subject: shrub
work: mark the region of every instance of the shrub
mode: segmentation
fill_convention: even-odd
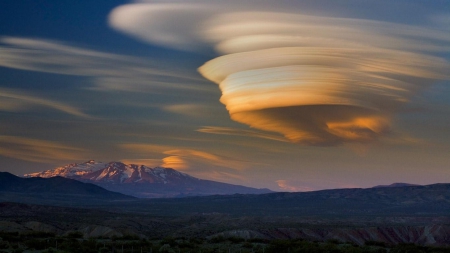
[[[366,241],[365,244],[367,246],[376,246],[383,247],[387,247],[386,243],[378,241]]]
[[[238,237],[229,237],[228,240],[233,243],[240,243],[245,241],[245,239]]]
[[[209,241],[212,243],[219,243],[224,242],[227,240],[222,236],[214,236],[216,237],[212,237]]]
[[[72,232],[71,232],[66,235],[67,238],[82,238],[83,236],[84,235],[80,232],[76,231]]]
[[[164,245],[160,247],[159,252],[164,253],[175,253],[175,252],[171,247],[169,244],[164,244]]]

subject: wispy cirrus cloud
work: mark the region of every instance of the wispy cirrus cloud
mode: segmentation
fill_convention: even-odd
[[[225,135],[245,136],[254,137],[272,140],[284,142],[288,141],[284,138],[273,134],[269,134],[264,132],[251,130],[246,130],[227,127],[207,126],[205,126],[197,130],[198,132],[214,134]]]
[[[135,57],[117,54],[107,53],[75,46],[64,43],[64,42],[33,38],[11,37],[0,37],[0,66],[17,69],[49,73],[80,76],[91,78],[92,86],[82,87],[97,90],[116,90],[134,92],[142,92],[157,93],[165,89],[192,90],[197,90],[208,91],[203,87],[194,84],[202,81],[199,78],[169,64],[165,64],[165,68],[160,67],[164,59],[155,60],[149,59],[143,59]]]
[[[0,155],[16,159],[27,161],[43,163],[80,160],[84,155],[84,150],[72,147],[56,142],[38,139],[7,135],[0,135]]]
[[[209,107],[211,107],[205,104],[195,104],[189,103],[191,104],[174,104],[168,105],[163,107],[164,110],[168,112],[184,115],[197,118],[198,117],[202,117],[206,115],[210,112]]]
[[[80,117],[85,118],[92,118],[92,117],[84,113],[79,109],[69,105],[59,102],[54,101],[49,99],[41,98],[36,95],[21,90],[13,89],[8,89],[0,88],[0,110],[7,111],[16,111],[31,110],[38,106],[45,107],[60,111],[71,115]]]
[[[421,11],[422,25],[414,25],[386,20],[381,8],[370,19],[363,19],[341,9],[320,11],[320,4],[336,4],[326,0],[315,5],[316,12],[304,12],[301,4],[284,1],[278,7],[267,1],[232,1],[225,3],[210,1],[172,1],[156,2],[140,1],[139,3],[126,5],[117,8],[110,14],[110,23],[114,28],[149,42],[175,48],[199,50],[209,48],[222,55],[206,63],[198,71],[207,79],[218,84],[222,94],[220,101],[225,105],[232,119],[256,129],[282,134],[289,141],[306,145],[333,146],[348,143],[371,143],[390,131],[392,119],[413,96],[434,82],[449,79],[450,63],[441,55],[450,52],[450,36],[447,28],[423,21],[434,14]],[[376,4],[388,9],[392,3],[384,1]],[[448,19],[440,17],[434,20],[440,24]]]
[[[169,155],[172,157],[177,157],[186,160],[190,160],[193,162],[199,162],[203,163],[208,164],[214,167],[218,167],[227,168],[235,170],[241,170],[247,168],[248,162],[240,160],[230,158],[208,152],[203,151],[194,149],[172,149],[164,152],[164,154]],[[188,166],[185,167],[188,168]],[[192,167],[194,166],[189,166]]]

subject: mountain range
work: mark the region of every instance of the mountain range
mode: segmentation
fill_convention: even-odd
[[[311,192],[219,195],[182,198],[165,198],[151,199],[135,198],[116,193],[110,192],[95,185],[57,176],[48,178],[20,178],[9,173],[0,173],[0,231],[22,232],[27,231],[56,232],[63,235],[75,230],[87,237],[134,235],[141,237],[160,238],[171,236],[187,238],[210,238],[216,236],[220,238],[236,238],[265,240],[280,239],[298,239],[318,241],[336,240],[361,245],[374,241],[387,244],[408,243],[416,243],[422,245],[449,245],[450,219],[448,215],[450,208],[450,184],[439,184],[419,186],[382,187],[362,189],[336,189]]]
[[[28,178],[33,177],[49,178],[57,176],[95,184],[111,191],[118,192],[128,195],[143,198],[168,197],[200,196],[209,195],[246,194],[259,194],[273,192],[268,189],[259,189],[207,180],[196,178],[189,175],[170,168],[163,168],[161,167],[151,168],[144,165],[126,164],[119,162],[114,162],[104,163],[91,160],[88,162],[63,166],[41,172],[27,174],[23,175]]]

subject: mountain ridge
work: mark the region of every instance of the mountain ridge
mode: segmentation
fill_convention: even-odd
[[[422,186],[417,184],[404,183],[400,182],[395,182],[397,183],[393,183],[388,185],[377,185],[370,188],[387,188],[398,187],[415,186]]]

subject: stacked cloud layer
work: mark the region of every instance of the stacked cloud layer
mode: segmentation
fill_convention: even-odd
[[[113,27],[152,43],[161,44],[179,49],[201,49],[209,46],[222,55],[204,64],[198,70],[204,77],[218,84],[222,93],[221,101],[226,107],[232,119],[257,129],[282,134],[290,141],[309,145],[337,145],[348,142],[370,142],[389,131],[391,119],[414,94],[436,81],[449,79],[450,63],[439,54],[450,52],[450,33],[444,28],[432,25],[422,26],[392,23],[381,20],[367,20],[345,17],[303,14],[298,6],[273,7],[265,1],[255,1],[256,5],[231,1],[227,6],[213,1],[171,2],[165,1],[161,3],[143,3],[121,6],[111,13],[110,22]]]

